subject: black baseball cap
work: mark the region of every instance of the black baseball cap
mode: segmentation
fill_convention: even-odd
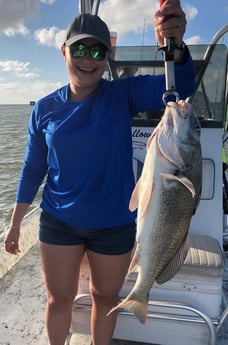
[[[111,51],[110,34],[109,29],[104,21],[98,16],[87,13],[77,15],[67,29],[66,35],[65,46],[69,46],[80,40],[87,38],[93,38],[97,40],[106,46]]]

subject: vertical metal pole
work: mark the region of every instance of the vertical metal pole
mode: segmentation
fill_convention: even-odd
[[[79,7],[79,13],[91,13],[92,9],[92,7],[91,0],[80,0]]]
[[[89,13],[97,15],[98,13],[99,6],[100,4],[100,0],[80,0],[79,8],[79,12],[82,13]]]
[[[100,4],[100,0],[92,0],[92,14],[93,14],[97,15],[98,13],[99,6]]]

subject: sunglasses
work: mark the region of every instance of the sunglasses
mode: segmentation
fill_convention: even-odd
[[[69,47],[70,49],[71,56],[76,59],[85,57],[88,51],[90,55],[93,60],[98,61],[102,61],[106,58],[108,49],[107,48],[105,45],[101,44],[97,44],[93,46],[86,46],[85,44],[81,43],[77,43],[73,44]]]

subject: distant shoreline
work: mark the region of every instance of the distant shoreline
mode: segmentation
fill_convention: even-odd
[[[30,104],[28,103],[21,103],[17,104],[19,103],[5,104],[1,104],[0,102],[0,106],[17,106],[15,105],[19,106],[17,105],[22,106],[30,106]]]

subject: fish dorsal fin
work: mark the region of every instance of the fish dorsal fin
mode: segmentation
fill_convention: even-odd
[[[130,199],[129,206],[130,211],[134,211],[138,208],[139,200],[140,187],[141,183],[141,178],[139,178],[135,186]]]
[[[185,186],[191,193],[193,198],[195,197],[196,193],[195,189],[191,181],[186,177],[181,175],[179,176],[171,174],[165,173],[161,173],[160,175],[167,179],[171,180],[175,180],[179,182]]]
[[[160,274],[156,280],[158,284],[162,284],[169,280],[178,272],[180,268],[183,264],[185,260],[189,247],[189,243],[188,232],[181,245],[177,251],[175,255],[170,261],[165,268]]]

